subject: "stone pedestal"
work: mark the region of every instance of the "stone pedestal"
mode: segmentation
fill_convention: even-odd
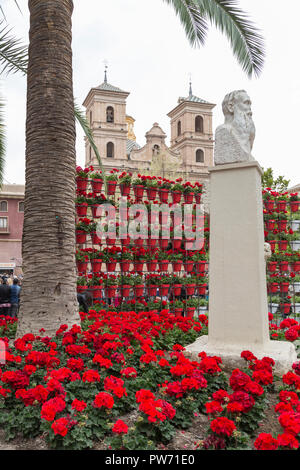
[[[263,210],[261,188],[261,179],[262,171],[257,161],[221,165],[210,169],[211,180],[210,229],[209,314],[209,327],[208,336],[201,338],[185,349],[194,356],[203,350],[210,355],[219,355],[228,367],[240,367],[240,353],[244,350],[249,350],[258,357],[269,356],[276,361],[277,372],[287,371],[297,358],[294,346],[290,343],[270,341],[269,337],[266,274],[264,255],[264,241]]]

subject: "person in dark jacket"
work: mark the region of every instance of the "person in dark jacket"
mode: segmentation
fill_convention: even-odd
[[[0,286],[0,315],[7,315],[9,314],[11,303],[10,305],[11,288],[7,283],[7,278],[4,276],[2,279],[2,283]]]
[[[19,304],[21,287],[17,284],[19,284],[18,278],[14,278],[13,280],[13,284],[11,287],[11,294],[10,301],[11,305],[10,312],[10,316],[14,318],[15,317],[17,317],[18,312],[19,308]]]

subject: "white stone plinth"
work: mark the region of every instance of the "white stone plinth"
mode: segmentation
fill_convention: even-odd
[[[223,359],[227,358],[232,362],[233,358],[239,359],[242,350],[250,350],[253,354],[261,356],[269,356],[282,363],[284,371],[297,359],[294,345],[281,342],[271,342],[269,337],[266,274],[264,255],[264,234],[261,180],[262,171],[257,161],[252,162],[227,164],[209,169],[211,177],[210,232],[209,315],[208,341],[203,350],[201,340],[198,346],[192,345],[187,348],[208,351],[214,355],[220,355]]]

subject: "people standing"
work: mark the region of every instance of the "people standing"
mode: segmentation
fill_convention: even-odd
[[[13,281],[13,285],[11,286],[10,301],[11,305],[10,312],[10,316],[13,317],[17,317],[19,308],[19,303],[20,295],[21,287],[20,289],[18,278],[14,278]]]
[[[11,287],[7,284],[7,280],[5,276],[3,276],[2,279],[2,283],[0,286],[0,315],[8,315],[9,313],[10,308],[11,304],[10,303],[10,299]]]

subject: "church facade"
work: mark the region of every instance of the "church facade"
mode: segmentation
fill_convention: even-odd
[[[116,168],[123,170],[130,171],[134,174],[138,173],[159,175],[174,180],[181,177],[192,182],[198,181],[203,183],[205,188],[208,178],[208,167],[213,166],[213,149],[214,145],[212,123],[214,105],[192,94],[191,83],[188,96],[179,98],[176,106],[169,113],[171,133],[170,146],[166,144],[166,134],[156,121],[146,135],[146,145],[140,146],[136,141],[134,130],[134,118],[126,113],[126,100],[129,93],[108,83],[105,71],[104,82],[99,86],[91,89],[82,104],[86,109],[86,116],[91,128],[104,167],[106,171]],[[85,165],[98,167],[98,161],[87,139],[85,139]]]

